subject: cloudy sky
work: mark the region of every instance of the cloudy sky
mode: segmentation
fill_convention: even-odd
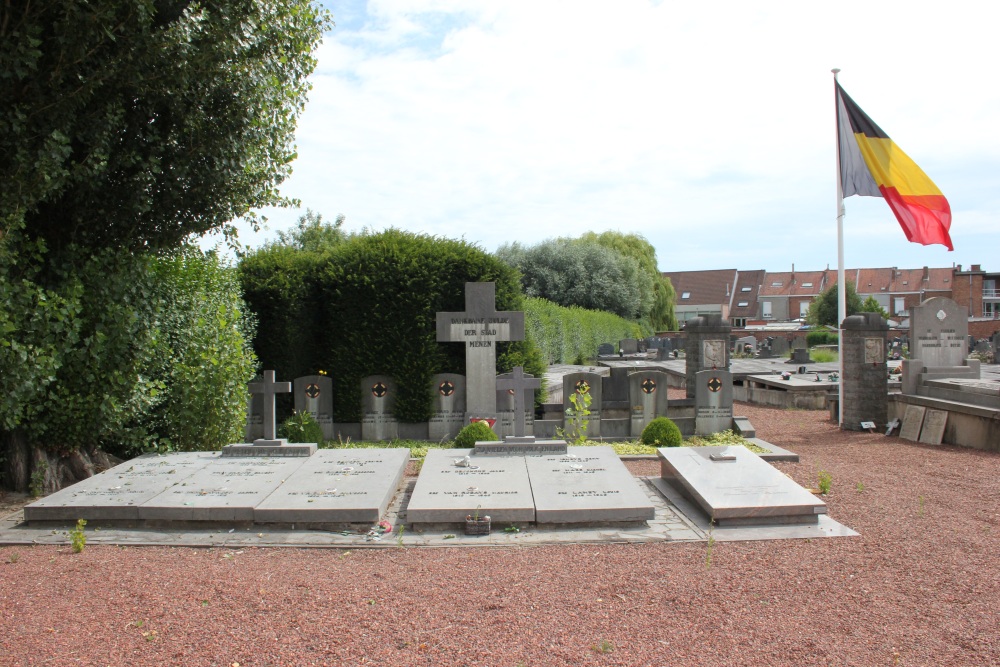
[[[932,178],[952,204],[954,250],[908,243],[883,199],[853,197],[846,200],[845,253],[847,265],[916,267],[979,263],[1000,272],[1000,88],[997,84],[1000,43],[994,36],[1000,5],[928,2],[698,2],[498,0],[325,0],[337,23],[320,46],[313,90],[297,134],[299,157],[283,192],[302,201],[303,211],[264,211],[271,221],[263,233],[240,232],[242,242],[254,248],[293,224],[307,206],[331,221],[343,213],[348,230],[397,228],[472,242],[489,251],[510,240],[530,245],[550,238],[606,230],[641,233],[656,247],[661,270],[725,268],[784,270],[837,266],[833,67],[841,67],[840,81],[849,94]]]

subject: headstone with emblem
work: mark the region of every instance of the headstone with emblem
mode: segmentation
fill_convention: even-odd
[[[668,401],[668,376],[664,371],[654,370],[640,370],[632,373],[628,376],[631,417],[631,437],[639,437],[646,425],[656,417],[667,415]]]
[[[332,387],[332,379],[325,375],[310,375],[297,378],[293,381],[294,409],[298,412],[309,412],[322,429],[324,439],[329,440],[335,438],[333,420]]]
[[[398,437],[398,422],[394,415],[396,384],[392,378],[382,375],[367,376],[361,380],[362,402],[362,439],[366,441],[377,441],[394,439]]]
[[[466,347],[466,421],[474,418],[497,419],[496,393],[496,364],[497,346],[499,342],[525,340],[524,313],[519,311],[495,311],[496,284],[492,282],[478,283],[465,283],[465,312],[438,312],[436,321],[438,342],[463,342]]]
[[[622,353],[627,355],[631,354],[635,354],[639,351],[638,340],[630,338],[619,340],[619,349]]]
[[[568,438],[574,439],[577,435],[573,419],[570,415],[570,410],[576,410],[570,399],[575,395],[579,406],[584,406],[583,396],[589,396],[591,400],[588,409],[586,436],[592,438],[601,436],[601,415],[603,378],[599,373],[585,372],[574,372],[563,375],[563,393],[564,429]]]
[[[459,374],[435,374],[432,379],[431,391],[432,401],[432,412],[428,425],[429,439],[436,442],[453,439],[466,424],[465,419],[466,406],[465,401],[465,377]]]
[[[695,434],[705,436],[733,428],[733,392],[732,373],[724,370],[705,370],[696,374],[695,417]]]

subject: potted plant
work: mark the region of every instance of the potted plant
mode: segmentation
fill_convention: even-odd
[[[489,535],[491,530],[491,517],[488,515],[480,515],[480,511],[481,506],[478,505],[474,513],[466,516],[466,522],[465,531],[467,535]]]

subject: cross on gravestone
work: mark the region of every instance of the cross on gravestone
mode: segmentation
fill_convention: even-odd
[[[514,394],[515,413],[514,418],[514,436],[519,439],[525,437],[525,412],[524,389],[541,389],[541,379],[523,374],[523,367],[518,366],[513,369],[510,378],[497,378],[496,383],[496,390],[512,390]]]
[[[275,441],[276,433],[275,408],[275,394],[280,393],[292,393],[292,382],[275,382],[275,371],[269,370],[263,372],[263,382],[250,382],[248,387],[251,394],[263,394],[264,413],[263,422],[264,436],[263,441]]]
[[[503,341],[519,341],[524,339],[524,313],[516,311],[495,311],[495,282],[465,283],[465,312],[438,312],[436,316],[438,342],[463,342],[466,346],[466,410],[469,417],[496,418],[496,343]]]

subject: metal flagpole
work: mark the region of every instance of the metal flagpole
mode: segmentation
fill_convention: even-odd
[[[840,71],[839,67],[831,70],[834,76],[835,86],[835,109],[837,113],[835,117],[836,133],[836,178],[837,200],[838,281],[838,356],[839,360],[838,381],[838,425],[843,429],[844,399],[844,365],[843,332],[842,325],[846,315],[846,289],[844,259],[843,220],[845,213],[840,158],[840,139],[839,114],[839,97],[836,93],[837,77]]]

